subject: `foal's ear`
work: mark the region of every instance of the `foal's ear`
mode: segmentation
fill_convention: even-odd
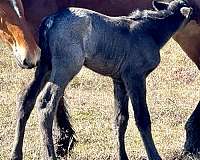
[[[159,0],[153,0],[152,3],[154,9],[158,11],[162,10],[166,10],[168,8],[169,4],[170,3]]]

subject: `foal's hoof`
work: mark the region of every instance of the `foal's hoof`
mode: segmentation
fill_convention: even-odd
[[[22,160],[22,155],[19,156],[19,155],[12,154],[11,159],[12,160]]]
[[[23,160],[20,158],[13,157],[15,158],[13,158],[12,156],[11,160]]]

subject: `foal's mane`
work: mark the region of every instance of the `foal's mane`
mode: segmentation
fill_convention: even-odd
[[[145,10],[141,11],[138,9],[133,11],[129,14],[128,18],[135,20],[139,20],[152,19],[163,19],[173,14],[172,13],[172,12],[168,10],[157,11],[153,10]]]

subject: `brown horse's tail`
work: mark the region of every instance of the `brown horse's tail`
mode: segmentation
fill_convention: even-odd
[[[69,115],[67,110],[66,109],[66,104],[63,97],[61,97],[61,99],[59,103],[56,115],[56,122],[57,130],[54,132],[58,133],[56,136],[56,152],[58,157],[65,157],[73,148],[76,142],[77,142],[75,138],[75,132],[71,125]],[[51,16],[44,18],[39,29],[39,46],[41,49],[41,58],[40,63],[45,63],[45,65],[49,65],[49,69],[51,70],[51,54],[49,46],[48,36],[48,32],[51,28],[53,25],[54,20],[54,16]]]

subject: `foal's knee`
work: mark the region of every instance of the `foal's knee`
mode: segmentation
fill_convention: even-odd
[[[141,131],[146,131],[150,129],[151,129],[151,124],[150,115],[148,114],[140,113],[140,115],[136,115],[135,118],[136,125],[140,132]]]
[[[57,104],[58,106],[59,99],[61,96],[61,91],[58,86],[55,85],[49,82],[41,92],[38,96],[37,100],[36,101],[36,106],[40,114],[41,113],[54,113],[56,110]]]
[[[47,129],[52,127],[52,125],[54,117],[55,110],[53,109],[53,105],[51,101],[52,101],[51,98],[51,94],[49,90],[46,91],[40,95],[39,96],[37,99],[36,104],[37,112],[38,110],[39,121],[42,128],[40,129],[45,130],[43,129],[47,130]]]
[[[46,90],[45,93],[40,94],[37,99],[36,104],[38,111],[42,111],[40,110],[47,108],[48,104],[49,104],[51,99],[51,95],[49,90]]]
[[[128,113],[127,115],[123,114],[120,114],[116,117],[115,122],[115,126],[117,127],[121,127],[119,128],[124,127],[125,127],[125,129],[128,124],[129,117]]]

